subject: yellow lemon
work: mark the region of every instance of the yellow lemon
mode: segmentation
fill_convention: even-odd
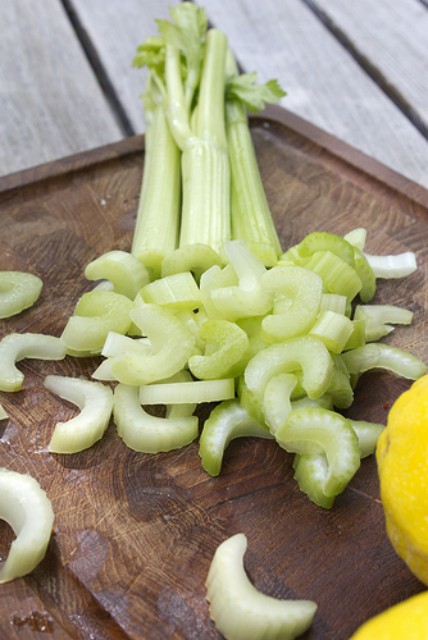
[[[410,598],[388,609],[364,623],[349,640],[426,640],[428,637],[428,590]]]
[[[428,586],[428,375],[424,375],[396,400],[389,413],[386,427],[379,439],[376,452],[380,485],[380,493],[384,511],[387,534],[395,550],[416,577]]]

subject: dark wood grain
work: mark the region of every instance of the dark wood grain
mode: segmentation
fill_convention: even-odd
[[[195,443],[176,453],[143,456],[126,448],[111,423],[104,439],[87,451],[71,456],[50,455],[46,450],[55,421],[71,416],[74,409],[51,395],[42,385],[45,374],[89,375],[99,360],[68,358],[61,362],[24,361],[20,366],[26,375],[24,391],[0,396],[11,417],[0,425],[0,465],[34,474],[50,496],[56,515],[54,533],[45,559],[32,575],[0,588],[0,637],[39,638],[33,625],[45,621],[53,638],[128,638],[194,640],[220,638],[209,619],[204,582],[215,546],[238,530],[248,535],[247,570],[256,587],[276,597],[312,598],[320,605],[312,629],[304,636],[308,640],[346,640],[362,620],[423,589],[393,551],[386,537],[374,458],[364,460],[357,475],[330,512],[314,507],[298,490],[292,476],[291,459],[272,442],[247,439],[233,442],[227,451],[221,476],[212,480],[202,471]],[[397,329],[388,340],[428,359],[426,324],[428,209],[427,192],[325,134],[278,108],[253,121],[253,134],[265,186],[284,248],[316,229],[344,233],[360,225],[368,228],[368,251],[374,254],[415,250],[420,270],[404,281],[381,283],[375,301],[404,305],[416,311],[413,327]],[[59,335],[79,296],[90,287],[82,275],[85,264],[107,249],[130,249],[143,165],[143,138],[139,137],[0,180],[0,269],[29,270],[43,278],[45,285],[41,298],[33,308],[0,323],[0,337],[11,331],[35,331]],[[389,406],[408,383],[384,374],[368,374],[360,381],[352,416],[385,423]],[[6,555],[10,532],[0,523],[0,555]]]

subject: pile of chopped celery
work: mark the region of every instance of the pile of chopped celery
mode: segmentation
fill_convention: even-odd
[[[380,368],[414,381],[426,372],[425,364],[414,355],[380,342],[398,324],[411,324],[413,312],[390,305],[369,305],[376,292],[377,277],[405,277],[416,269],[415,256],[411,252],[397,256],[372,256],[365,253],[366,230],[352,229],[345,237],[315,230],[285,252],[280,245],[261,180],[248,122],[248,111],[256,111],[285,95],[274,80],[258,86],[254,74],[240,74],[224,33],[207,27],[205,11],[186,1],[171,10],[171,21],[158,20],[158,34],[142,43],[134,65],[148,67],[144,104],[147,126],[145,161],[136,224],[130,251],[111,250],[86,265],[85,277],[97,284],[80,298],[59,339],[35,334],[9,335],[0,342],[0,390],[19,391],[25,380],[15,364],[24,357],[55,359],[100,355],[102,359],[89,381],[47,376],[45,387],[80,407],[80,414],[67,422],[56,424],[49,448],[51,452],[72,453],[88,448],[103,436],[111,416],[123,441],[136,452],[153,453],[174,450],[198,440],[202,466],[212,477],[220,474],[225,448],[233,438],[249,436],[274,440],[294,457],[295,478],[302,491],[317,505],[329,509],[359,468],[361,458],[372,453],[383,425],[347,419],[340,412],[351,407],[358,378],[366,371]],[[204,403],[210,412],[201,429],[194,409]],[[150,407],[164,404],[164,416],[155,415]]]

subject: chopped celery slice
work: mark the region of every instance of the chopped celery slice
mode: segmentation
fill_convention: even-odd
[[[342,315],[346,315],[347,305],[347,297],[339,294],[323,293],[320,304],[320,312],[325,311],[333,311]]]
[[[302,370],[303,374],[302,383],[303,388],[310,398],[317,398],[324,394],[328,387],[333,375],[333,361],[326,347],[319,339],[309,336],[304,336],[279,344],[274,344],[262,350],[251,359],[244,372],[245,382],[249,391],[262,398],[268,380],[279,373],[287,372],[291,373]]]
[[[233,398],[235,394],[235,382],[233,378],[226,378],[215,380],[204,380],[177,382],[165,382],[142,385],[139,390],[139,397],[140,403],[144,405],[173,404],[197,404],[221,401]]]
[[[79,300],[72,315],[69,319],[63,331],[61,338],[68,350],[96,354],[100,353],[109,331],[115,331],[121,333],[126,333],[132,323],[129,314],[133,306],[133,302],[123,295],[111,291],[95,290],[83,294]]]
[[[325,292],[337,294],[346,296],[348,301],[353,300],[361,289],[362,283],[353,266],[352,266],[334,253],[329,251],[318,251],[313,254],[305,264],[305,267],[315,272],[322,278],[324,286]]]
[[[358,439],[360,451],[360,457],[363,458],[373,454],[376,448],[377,442],[380,435],[384,428],[385,428],[383,424],[364,421],[359,421],[351,419],[350,420],[351,425]]]
[[[341,353],[353,332],[353,324],[351,320],[344,315],[331,311],[322,311],[319,315],[315,323],[309,330],[309,334],[319,338],[332,353],[337,354]]]
[[[266,314],[272,306],[272,295],[262,284],[261,277],[267,272],[263,264],[248,248],[241,240],[234,240],[225,244],[226,253],[238,279],[238,285],[213,288],[210,293],[211,301],[220,317],[232,321],[242,318]]]
[[[308,258],[319,252],[327,252],[332,253],[351,266],[354,266],[354,248],[342,237],[328,232],[316,231],[306,235],[302,241],[297,246],[298,254],[303,258]]]
[[[205,350],[203,355],[194,355],[189,358],[189,368],[195,377],[203,380],[207,380],[241,374],[244,366],[237,369],[239,363],[241,362],[249,344],[249,340],[244,330],[234,323],[224,320],[208,320],[202,324],[200,331],[200,336],[205,344]]]
[[[150,341],[146,338],[133,338],[116,332],[110,331],[107,336],[101,352],[101,355],[107,358],[119,355],[128,350],[139,350],[144,354],[149,352],[150,346]]]
[[[399,348],[384,344],[378,343],[371,343],[362,347],[345,352],[340,356],[343,360],[348,370],[351,375],[358,375],[373,369],[385,369],[401,377],[408,379],[415,380],[422,376],[426,372],[427,368],[421,359],[411,353]]]
[[[201,307],[201,294],[193,276],[189,271],[162,277],[144,286],[139,292],[143,302],[155,304],[174,310],[181,310],[185,309],[192,310]]]
[[[413,312],[407,309],[391,305],[357,305],[355,309],[354,320],[363,320],[365,325],[365,340],[368,342],[376,341],[391,332],[395,328],[391,325],[397,324],[410,325],[413,319]]]
[[[146,453],[153,453],[166,452],[186,446],[197,438],[199,431],[198,417],[192,415],[195,405],[184,405],[168,407],[166,417],[154,416],[145,411],[141,405],[138,396],[138,388],[122,384],[118,384],[115,389],[113,400],[113,409],[114,419],[119,435],[128,447],[136,451]]]
[[[69,454],[76,453],[89,448],[102,438],[107,427],[112,413],[113,405],[113,395],[110,388],[100,383],[77,378],[50,375],[45,378],[44,384],[51,392],[76,405],[80,408],[80,413],[66,422],[57,422],[49,444],[49,451],[54,453]]]
[[[268,430],[268,427],[265,422],[265,418],[263,410],[263,394],[258,395],[250,391],[246,385],[244,375],[242,375],[238,378],[237,387],[237,393],[240,405],[242,406],[251,418]]]
[[[210,616],[219,632],[229,640],[258,640],[262,638],[280,638],[284,640],[292,640],[302,634],[311,626],[317,607],[314,602],[307,600],[287,600],[274,598],[257,590],[248,578],[244,566],[244,556],[247,546],[246,536],[241,532],[227,539],[217,547],[210,566],[206,582]]]
[[[129,298],[134,299],[139,289],[149,282],[149,274],[143,264],[133,255],[127,252],[119,250],[112,250],[98,257],[87,265],[85,269],[85,275],[87,279],[92,281],[99,280],[107,280],[113,284],[113,291]]]
[[[360,299],[364,302],[368,302],[374,297],[376,290],[376,275],[364,254],[359,249],[355,248],[354,251],[354,268],[361,281],[361,288],[359,292]]]
[[[361,319],[354,319],[352,322],[352,327],[353,329],[351,334],[343,349],[345,351],[356,348],[364,346],[366,342],[366,338],[365,321]]]
[[[413,252],[405,252],[400,254],[383,256],[364,254],[376,277],[386,279],[392,279],[405,277],[415,272],[417,268],[416,257]]]
[[[17,334],[19,333],[13,333],[4,337],[0,342],[0,390],[13,392],[18,391],[22,388],[24,380],[24,374],[16,368],[15,363],[27,358],[46,360],[62,360],[66,354],[66,348],[63,342],[59,338],[47,335],[31,333]]]
[[[245,318],[238,320],[236,324],[242,328],[247,334],[249,341],[249,345],[245,357],[247,363],[258,352],[268,346],[268,343],[264,339],[262,335],[262,326],[263,316],[257,316],[250,318]]]
[[[295,454],[293,464],[294,474],[294,478],[298,484],[301,491],[306,494],[311,501],[318,506],[327,509],[332,509],[336,496],[327,496],[322,492],[328,475],[328,464],[327,459],[324,453],[313,453],[311,454]]]
[[[224,318],[222,312],[213,302],[211,297],[214,290],[219,288],[228,287],[236,287],[238,283],[237,277],[232,265],[228,264],[223,268],[217,265],[214,265],[201,275],[200,282],[200,290],[205,312],[209,318],[213,319],[218,318]]]
[[[35,478],[4,468],[0,468],[0,518],[8,523],[12,528],[16,536],[11,545],[7,557],[0,567],[0,585],[28,574],[41,562],[45,555],[51,537],[54,520],[54,514],[50,500]]]
[[[7,318],[17,314],[30,307],[38,300],[43,286],[43,282],[39,277],[27,272],[11,271],[0,271],[0,319]]]
[[[222,266],[222,260],[217,252],[211,246],[200,243],[196,243],[183,246],[167,254],[163,260],[161,272],[162,277],[172,275],[183,272],[190,272],[194,275],[196,282],[200,283],[200,279],[203,273],[213,266]]]
[[[320,408],[307,407],[292,411],[287,421],[275,434],[277,442],[287,451],[303,454],[320,454],[320,448],[325,455],[328,463],[328,470],[325,480],[320,488],[325,495],[330,497],[335,496],[343,491],[360,466],[360,452],[358,439],[349,421],[338,413]]]
[[[344,239],[353,246],[357,248],[361,251],[363,251],[365,246],[367,235],[367,230],[361,227],[360,228],[356,228],[345,234]]]
[[[202,466],[207,473],[212,476],[216,476],[220,474],[224,452],[228,445],[233,439],[241,437],[256,437],[269,439],[273,438],[266,429],[249,416],[246,410],[235,399],[223,402],[215,407],[205,421],[199,442],[199,453],[201,460]]]
[[[269,379],[265,387],[262,404],[264,419],[269,428],[270,432],[274,434],[285,422],[292,409],[291,400],[292,393],[296,386],[298,380],[294,374],[286,373],[281,373]]]
[[[354,393],[350,375],[348,370],[340,355],[336,355],[332,355],[334,365],[334,369],[332,378],[327,390],[327,393],[330,397],[334,406],[339,409],[349,408],[354,400]]]
[[[315,321],[318,313],[322,296],[323,286],[322,280],[317,274],[298,266],[286,266],[282,267],[275,267],[263,274],[261,281],[262,287],[272,292],[273,300],[273,307],[272,314],[266,315],[262,322],[262,329],[265,339],[269,341],[279,341],[300,335],[305,334]]]
[[[132,349],[112,358],[111,370],[116,380],[125,384],[137,386],[154,382],[167,378],[184,368],[193,352],[195,341],[195,337],[189,329],[169,310],[152,304],[144,304],[133,309],[130,313],[130,317],[140,329],[143,335],[147,335],[150,340],[150,348],[148,352],[143,354],[140,348]]]

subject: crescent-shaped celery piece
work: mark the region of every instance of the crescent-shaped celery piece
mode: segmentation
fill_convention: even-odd
[[[138,388],[122,384],[118,384],[115,389],[113,400],[113,414],[118,433],[128,447],[136,451],[146,453],[155,453],[166,452],[184,447],[192,442],[199,436],[199,424],[197,416],[192,415],[196,405],[171,405],[167,407],[166,418],[159,417],[146,412],[140,403],[138,396]]]
[[[280,341],[300,335],[305,334],[314,323],[319,311],[323,290],[323,281],[316,273],[297,266],[277,266],[266,272],[261,278],[261,285],[272,293],[273,299],[273,307],[272,314],[267,315],[262,322],[263,337],[270,342]]]
[[[217,289],[222,288],[233,287],[238,285],[238,279],[232,265],[228,264],[222,268],[218,265],[214,265],[201,275],[200,282],[200,288],[203,305],[203,307],[209,319],[224,319],[221,310],[219,310],[212,300],[212,292]]]
[[[3,405],[0,404],[0,420],[8,419],[9,415],[5,409],[4,409]]]
[[[249,391],[262,398],[268,380],[279,373],[292,373],[296,371],[303,371],[302,386],[309,398],[313,399],[321,396],[326,392],[333,375],[333,361],[326,347],[319,339],[309,336],[303,336],[281,343],[271,345],[258,353],[248,363],[244,373],[245,383]]]
[[[264,264],[250,250],[241,240],[235,240],[225,243],[225,251],[238,279],[238,284],[224,287],[211,289],[211,301],[222,318],[233,321],[243,318],[264,315],[272,308],[272,293],[262,285],[261,278],[266,271]]]
[[[328,496],[324,494],[323,489],[327,480],[329,470],[326,455],[322,453],[302,454],[296,454],[293,461],[294,477],[298,484],[301,491],[307,495],[311,501],[323,508],[330,509],[333,505],[335,500],[335,496]],[[380,424],[361,421],[350,420],[351,425],[357,437],[360,453],[360,458],[366,457],[374,452],[378,438],[384,426]]]
[[[133,307],[133,302],[125,296],[114,291],[94,290],[82,295],[77,304],[63,331],[61,338],[68,350],[96,354],[100,353],[109,331],[114,331],[125,334],[132,323],[129,313]]]
[[[7,318],[18,314],[25,309],[30,307],[36,302],[40,295],[43,286],[43,282],[39,277],[27,272],[11,271],[0,271],[0,319]]]
[[[318,606],[310,600],[285,600],[272,597],[259,591],[250,581],[244,568],[244,556],[247,546],[247,538],[242,532],[227,539],[217,547],[212,560],[206,581],[206,585],[210,616],[219,632],[228,640],[291,640],[303,634],[311,625]]]
[[[335,234],[323,231],[316,231],[306,235],[303,239],[297,246],[298,253],[301,258],[308,258],[319,252],[329,252],[334,254],[351,266],[354,266],[354,247],[344,238]]]
[[[349,419],[352,427],[358,439],[360,453],[360,457],[364,458],[374,453],[378,439],[385,427],[383,424],[364,421],[360,421]]]
[[[202,274],[214,265],[222,267],[222,260],[219,255],[213,248],[208,245],[200,243],[193,243],[193,244],[180,247],[166,255],[162,262],[161,275],[163,277],[183,272],[191,272],[194,276],[197,283],[199,283]]]
[[[18,391],[22,388],[24,381],[24,374],[14,364],[26,358],[45,360],[62,360],[66,354],[66,348],[61,339],[56,337],[42,334],[30,333],[13,333],[4,337],[0,342],[0,390],[14,392]]]
[[[230,442],[234,439],[242,437],[255,437],[267,439],[274,438],[266,429],[249,416],[248,412],[235,400],[229,400],[221,403],[215,407],[205,421],[199,441],[199,454],[203,468],[210,476],[218,476],[221,470],[224,452]]]
[[[333,507],[336,496],[326,496],[323,491],[328,475],[328,463],[325,454],[321,453],[304,454],[295,454],[293,462],[294,477],[301,491],[306,494],[311,501],[318,506],[328,510]]]
[[[127,351],[111,359],[111,370],[116,380],[124,384],[137,386],[159,381],[170,377],[184,368],[193,352],[195,341],[195,336],[184,323],[180,321],[172,311],[152,304],[143,304],[130,311],[130,318],[150,340],[150,347],[146,354],[141,353],[141,349],[135,349]]]
[[[242,360],[249,345],[249,340],[246,332],[235,323],[225,320],[208,320],[200,326],[200,337],[205,343],[204,355],[194,355],[189,358],[189,368],[195,377],[204,380],[209,380],[242,373],[243,366],[238,370],[237,366]]]
[[[110,388],[100,383],[77,378],[53,375],[48,375],[44,381],[45,387],[55,394],[79,407],[80,413],[66,422],[60,422],[56,423],[48,448],[50,452],[62,454],[73,454],[89,448],[102,438],[107,427],[112,413],[113,405],[113,394]]]
[[[297,378],[294,374],[288,373],[281,373],[269,379],[265,387],[262,404],[265,423],[269,428],[270,432],[274,434],[286,421],[292,409],[291,396],[298,382]]]
[[[54,519],[54,515],[51,503],[45,492],[33,477],[0,467],[0,518],[8,523],[12,528],[16,536],[11,545],[6,559],[0,567],[0,584],[5,583],[28,574],[41,562],[45,555],[51,536]]]
[[[372,255],[365,253],[364,255],[377,278],[388,279],[392,279],[405,277],[415,272],[417,268],[417,265],[415,253],[410,251],[394,255],[388,255],[384,256]]]
[[[112,283],[116,293],[122,294],[133,300],[141,288],[149,282],[149,273],[143,264],[133,255],[125,251],[119,250],[113,250],[101,255],[87,265],[84,272],[87,279],[92,281],[101,280],[106,280]]]
[[[377,341],[389,333],[394,330],[394,324],[411,325],[414,315],[411,310],[392,305],[357,305],[354,314],[354,321],[364,321],[365,329],[365,338],[366,342]]]
[[[328,463],[328,472],[321,490],[327,496],[335,496],[343,491],[360,466],[360,451],[358,439],[349,421],[338,413],[321,408],[307,407],[292,411],[284,425],[277,430],[275,437],[280,446],[290,453],[311,454],[324,453]]]
[[[373,369],[384,369],[404,378],[413,380],[417,379],[426,373],[427,367],[423,361],[413,354],[402,349],[381,343],[369,343],[362,347],[345,352],[340,355],[351,375],[359,375]]]

